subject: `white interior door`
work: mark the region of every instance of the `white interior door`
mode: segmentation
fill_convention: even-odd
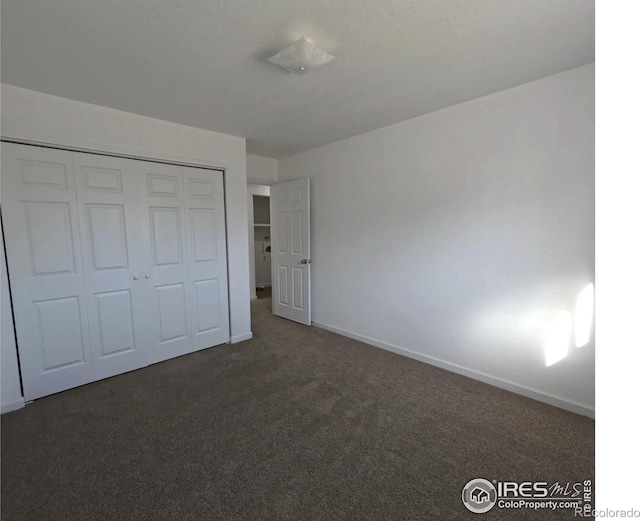
[[[187,257],[189,277],[189,293],[188,309],[191,320],[192,350],[199,350],[227,342],[230,336],[229,323],[226,240],[223,173],[216,171],[183,167],[185,205],[187,221]]]
[[[310,181],[306,178],[272,185],[271,190],[272,299],[273,314],[307,325],[311,325],[310,301]]]
[[[187,255],[187,229],[185,215],[183,171],[180,166],[140,161],[135,161],[134,166],[140,197],[140,220],[143,231],[143,249],[145,256],[142,280],[144,280],[148,306],[147,311],[152,338],[149,359],[150,363],[154,363],[191,352],[191,318],[187,307],[190,300],[190,290]]]
[[[31,400],[89,382],[94,379],[91,359],[80,234],[77,210],[76,191],[71,152],[6,143],[2,143],[2,211],[17,338],[25,400]]]
[[[141,233],[139,221],[136,182],[132,160],[91,154],[74,153],[73,158],[82,246],[92,356],[95,379],[104,378],[143,367],[147,364],[150,330],[147,318],[148,310],[145,301],[145,284],[142,276],[143,254],[140,244]]]

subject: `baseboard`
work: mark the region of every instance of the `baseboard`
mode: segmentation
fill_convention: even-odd
[[[250,332],[240,335],[232,336],[230,339],[230,343],[233,344],[241,342],[253,338],[253,336],[252,332]]]
[[[250,301],[252,301],[257,300],[257,296],[255,295],[253,295],[250,297]]]
[[[385,343],[359,334],[316,321],[312,321],[312,325],[349,338],[435,366],[518,394],[591,418],[595,418],[595,409],[537,390],[506,380],[450,362],[394,345]]]
[[[262,284],[258,283],[257,285],[256,283],[256,288],[264,289],[272,287],[272,283],[264,283]]]
[[[1,403],[1,414],[3,414],[17,410],[25,407],[25,401],[23,397],[20,397],[19,399],[8,402]]]

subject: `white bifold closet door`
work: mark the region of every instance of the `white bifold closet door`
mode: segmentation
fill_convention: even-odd
[[[90,382],[94,379],[87,311],[85,283],[72,156],[70,152],[2,143],[2,216],[16,334],[25,401]]]
[[[143,260],[143,250],[140,246],[140,218],[137,197],[136,183],[132,160],[89,154],[73,153],[73,163],[75,176],[84,271],[90,340],[94,375],[94,379],[105,378],[147,365],[147,348],[150,336],[147,314],[145,289],[139,275]]]
[[[142,276],[145,280],[146,300],[149,304],[148,318],[152,332],[150,357],[152,363],[229,341],[226,250],[222,175],[213,176],[211,171],[149,162],[135,161],[135,170],[141,196],[143,250],[146,254]]]
[[[29,400],[229,341],[229,329],[223,177],[221,172],[113,157],[2,143],[2,211],[25,400]]]

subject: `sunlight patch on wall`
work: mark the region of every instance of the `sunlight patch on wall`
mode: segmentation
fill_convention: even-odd
[[[578,348],[587,344],[590,340],[594,314],[594,284],[589,284],[579,293],[577,300],[575,316],[575,344]]]
[[[545,342],[544,340],[546,366],[548,367],[558,362],[567,356],[571,338],[572,320],[571,314],[566,311],[562,311],[548,324],[545,335]]]

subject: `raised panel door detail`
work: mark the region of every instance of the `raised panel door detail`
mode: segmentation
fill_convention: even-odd
[[[303,284],[304,276],[303,269],[298,267],[292,267],[292,306],[297,309],[303,309],[303,302],[304,288]]]
[[[147,190],[149,196],[178,197],[180,196],[179,185],[179,180],[177,177],[157,174],[147,174]]]
[[[99,330],[101,358],[107,356],[133,350],[135,348],[131,294],[129,290],[121,290],[96,294]]]
[[[187,179],[188,191],[188,197],[207,199],[215,199],[215,184],[211,181],[200,179]]]
[[[302,211],[291,211],[292,247],[292,253],[297,254],[303,254],[303,215]]]
[[[75,273],[76,269],[75,263],[69,203],[40,202],[25,202],[27,218],[27,230],[32,258],[33,275],[45,275],[69,273]]]
[[[182,264],[182,246],[181,239],[180,208],[166,208],[152,207],[149,209],[150,215],[151,243],[154,265],[157,266]]]
[[[2,142],[2,216],[9,278],[11,282],[12,302],[23,392],[26,400],[32,400],[93,381],[93,366],[91,362],[90,341],[76,183],[72,152],[68,151]]]
[[[270,213],[271,218],[272,254],[272,271],[273,287],[272,308],[273,314],[307,325],[311,325],[310,300],[310,202],[309,198],[310,182],[306,177],[276,184],[271,186],[272,195]]]
[[[184,284],[178,283],[156,287],[160,327],[160,344],[180,338],[184,338],[187,333],[185,309],[185,297]]]
[[[64,368],[84,362],[83,349],[83,339],[81,329],[81,321],[78,296],[74,296],[34,302],[38,310],[38,314],[43,353],[43,372]]]
[[[227,263],[225,248],[224,179],[223,172],[182,167],[186,224],[187,256],[185,260],[188,284],[184,286],[187,300],[189,336],[187,349],[193,351],[208,348],[229,341],[229,322],[227,286]]]
[[[3,143],[3,181],[8,180],[2,203],[5,232],[9,229],[12,282],[22,319],[16,321],[24,348],[20,350],[25,397],[33,399],[229,340],[223,172],[127,159]]]
[[[83,167],[82,169],[84,176],[85,187],[89,191],[116,193],[122,193],[123,191],[122,171],[103,168],[90,167]]]
[[[217,250],[217,242],[216,215],[215,210],[203,209],[190,209],[191,219],[191,229],[192,227],[191,239],[193,242],[194,262],[215,261],[218,255]]]
[[[197,333],[202,333],[217,329],[220,327],[219,283],[218,279],[212,279],[210,280],[204,280],[195,282],[196,301],[197,313]]]
[[[90,233],[92,245],[94,268],[98,270],[124,268],[128,266],[127,242],[125,224],[125,211],[123,205],[101,204],[87,204]]]
[[[288,293],[288,268],[285,264],[285,266],[278,266],[278,277],[279,299],[279,304],[289,306]]]
[[[146,195],[145,186],[141,186],[135,176],[135,160],[74,152],[73,157],[84,268],[84,280],[93,377],[97,380],[137,369],[147,364],[153,337],[148,323],[155,317],[150,311],[156,302],[145,281],[145,262],[150,259],[150,233],[143,231],[148,223],[148,213],[141,204]]]
[[[26,160],[18,160],[19,167],[21,172],[21,178],[23,183],[29,185],[42,185],[47,188],[54,188],[67,189],[67,172],[65,164],[50,162],[46,162]]]
[[[278,253],[288,253],[287,234],[287,214],[284,212],[282,212],[277,215],[278,223],[277,248]]]

